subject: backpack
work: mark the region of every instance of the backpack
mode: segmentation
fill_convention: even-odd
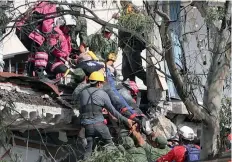
[[[191,145],[184,145],[184,146],[186,149],[187,150],[185,154],[185,162],[195,162],[200,161],[200,149],[196,148],[195,146],[190,144]]]

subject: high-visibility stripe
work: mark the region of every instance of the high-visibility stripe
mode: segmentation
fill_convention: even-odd
[[[36,52],[35,57],[35,59],[42,60],[43,59],[47,61],[48,59],[48,54],[45,52]]]
[[[46,67],[47,65],[47,61],[43,60],[35,60],[35,66],[38,67]]]

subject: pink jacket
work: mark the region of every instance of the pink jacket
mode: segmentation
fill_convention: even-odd
[[[49,17],[55,15],[57,11],[56,8],[56,4],[51,4],[47,2],[38,2],[38,4],[35,8],[33,12],[38,12],[38,13],[46,15],[45,18],[49,18]],[[54,22],[54,18],[50,18],[50,19],[47,19],[43,21],[41,30],[42,30],[43,33],[50,33],[52,30]],[[50,14],[52,15],[49,15]]]
[[[69,35],[65,35],[59,27],[55,27],[54,30],[56,33],[50,35],[49,39],[48,37],[48,41],[50,45],[50,46],[55,47],[54,51],[52,52],[55,56],[60,57],[62,57],[66,59],[69,55],[71,51],[71,37]]]
[[[55,15],[57,11],[56,9],[56,5],[55,4],[51,4],[47,2],[38,2],[34,7],[32,10],[32,12],[25,14],[25,17],[23,17],[16,23],[17,29],[21,30],[21,27],[29,17],[28,15],[30,15],[35,12],[37,12],[41,14],[46,15],[45,18],[49,18],[49,17]],[[43,33],[48,33],[52,32],[54,25],[54,18],[50,18],[50,19],[46,19],[43,21],[41,26],[37,26],[37,29]],[[38,32],[34,30],[33,32],[32,32],[28,35],[29,37],[30,38],[41,46],[44,42],[46,38],[45,38]],[[51,14],[53,15],[48,15]]]

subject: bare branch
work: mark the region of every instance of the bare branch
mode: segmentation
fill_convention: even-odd
[[[187,33],[182,34],[182,38],[183,37],[186,35],[195,33],[201,30],[203,26],[204,28],[205,24],[204,22],[199,28],[193,31],[185,32]]]

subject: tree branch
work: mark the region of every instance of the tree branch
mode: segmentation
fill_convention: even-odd
[[[162,36],[165,42],[165,57],[172,79],[177,91],[179,96],[186,106],[187,109],[195,116],[199,119],[204,120],[209,118],[209,114],[203,109],[199,108],[198,104],[192,100],[193,96],[190,94],[186,94],[183,87],[185,87],[185,84],[181,75],[180,76],[180,72],[177,67],[174,58],[173,49],[171,48],[166,48],[168,47],[172,47],[171,33],[170,32],[168,29],[169,27],[169,20],[170,20],[169,16],[165,13],[167,11],[161,12],[158,11],[157,13],[165,20],[163,25],[164,27],[163,36]]]
[[[129,30],[125,28],[118,25],[113,24],[109,23],[108,22],[101,19],[91,10],[88,8],[82,5],[77,4],[73,4],[60,2],[55,2],[47,1],[47,2],[63,5],[68,5],[72,7],[76,6],[74,7],[80,7],[86,10],[92,15],[94,16],[92,17],[91,17],[85,14],[83,14],[79,15],[88,19],[92,20],[97,23],[103,26],[108,26],[114,28],[115,28],[124,32],[127,32],[132,34],[133,35],[148,46],[155,50],[159,55],[163,56],[162,50],[161,52],[155,45],[148,44],[148,43],[143,37],[141,34],[137,34],[137,32],[135,31]],[[77,12],[73,11],[68,12],[71,14],[75,14]]]

